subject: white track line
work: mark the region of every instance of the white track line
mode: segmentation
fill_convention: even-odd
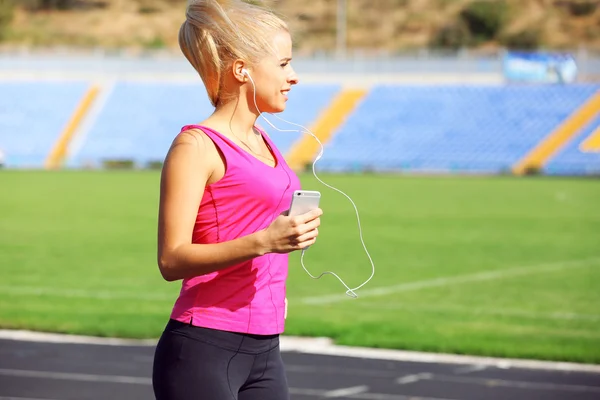
[[[369,387],[365,385],[350,387],[346,388],[342,388],[325,392],[322,396],[326,398],[331,398],[350,397],[354,395],[365,393],[369,390]]]
[[[105,375],[91,374],[71,373],[27,370],[7,369],[0,369],[0,375],[7,376],[27,378],[36,378],[60,380],[83,381],[90,382],[116,383],[150,385],[152,382],[151,378],[126,376]]]
[[[116,346],[140,346],[144,347],[156,345],[158,339],[149,339],[145,340],[135,339],[129,339],[109,338],[73,335],[38,332],[19,330],[0,330],[0,339],[33,342],[51,343],[76,344],[101,345]]]
[[[346,396],[349,398],[355,399],[376,400],[451,400],[453,399],[442,398],[438,398],[415,396],[409,396],[389,394],[375,393],[357,393]],[[289,393],[293,395],[298,395],[322,398],[328,393],[328,391],[315,389],[289,388]]]
[[[281,352],[295,352],[307,354],[313,354],[396,361],[445,364],[471,366],[476,365],[493,367],[505,369],[514,368],[560,371],[586,372],[600,374],[600,365],[521,359],[495,358],[491,357],[457,355],[386,349],[378,349],[335,345],[330,338],[308,338],[287,336],[283,335],[280,340]],[[10,330],[0,330],[0,339],[56,343],[74,343],[98,345],[135,346],[155,346],[158,339],[137,340],[91,337]],[[305,371],[304,366],[296,366],[291,368],[301,372]],[[321,373],[337,373],[324,369],[317,369]],[[352,374],[357,371],[347,371]]]
[[[34,398],[16,397],[8,397],[0,396],[0,400],[55,400],[53,399],[46,399]]]
[[[490,271],[452,277],[445,277],[371,289],[360,292],[359,298],[370,297],[378,297],[396,293],[412,291],[428,288],[448,286],[457,284],[507,278],[538,273],[555,271],[569,268],[584,267],[596,262],[600,262],[600,258],[585,259],[543,264],[499,270]],[[9,285],[0,285],[0,294],[9,294],[17,296],[47,296],[69,298],[80,298],[106,300],[127,299],[153,301],[175,300],[177,294],[119,292],[101,290],[46,287]],[[344,295],[328,295],[304,298],[299,301],[306,304],[324,304],[340,302],[349,299]]]
[[[463,275],[437,278],[428,280],[418,281],[383,287],[358,291],[358,296],[359,300],[362,298],[377,297],[404,292],[419,290],[427,288],[451,286],[457,284],[503,279],[527,275],[539,273],[556,271],[571,268],[584,267],[600,261],[600,257],[540,264],[535,265],[493,270]],[[349,297],[345,295],[327,295],[325,296],[318,296],[301,299],[301,302],[305,304],[329,304],[349,300]]]
[[[452,383],[461,383],[482,385],[490,387],[499,386],[523,389],[556,391],[585,393],[600,393],[600,387],[596,386],[565,384],[561,384],[534,382],[488,378],[482,378],[461,376],[439,375],[433,374],[430,380]]]
[[[430,379],[434,375],[430,373],[418,373],[420,374],[407,375],[396,379],[395,383],[402,385],[413,383],[417,382],[421,380]]]

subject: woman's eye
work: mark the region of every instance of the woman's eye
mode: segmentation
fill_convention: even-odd
[[[282,67],[286,67],[288,64],[289,63],[284,63],[280,65]]]

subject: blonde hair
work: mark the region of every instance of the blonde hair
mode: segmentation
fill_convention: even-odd
[[[286,23],[267,9],[238,0],[192,0],[187,8],[186,20],[182,25],[179,32],[179,45],[184,55],[199,74],[203,82],[212,105],[216,107],[220,99],[223,71],[236,59],[242,59],[251,65],[274,51],[272,47],[272,38],[274,33],[280,30],[289,31]]]

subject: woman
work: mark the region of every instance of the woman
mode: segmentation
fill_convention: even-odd
[[[213,114],[199,124],[185,126],[175,139],[167,155],[162,173],[159,212],[158,261],[161,274],[168,281],[183,280],[181,291],[156,349],[153,374],[153,387],[157,399],[199,399],[280,400],[289,398],[285,374],[279,350],[279,334],[283,332],[286,312],[285,285],[287,274],[287,253],[305,248],[315,243],[322,211],[318,209],[298,217],[287,217],[284,212],[289,208],[293,191],[300,188],[299,181],[268,136],[254,125],[261,111],[275,113],[284,111],[288,92],[299,80],[290,64],[292,57],[292,43],[286,24],[267,10],[236,0],[201,0],[190,3],[179,37],[181,49],[202,79],[215,110]]]

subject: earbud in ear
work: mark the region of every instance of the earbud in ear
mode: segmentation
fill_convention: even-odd
[[[248,69],[247,71],[244,67],[241,71],[242,73],[243,74],[247,76],[249,76],[249,74]]]

